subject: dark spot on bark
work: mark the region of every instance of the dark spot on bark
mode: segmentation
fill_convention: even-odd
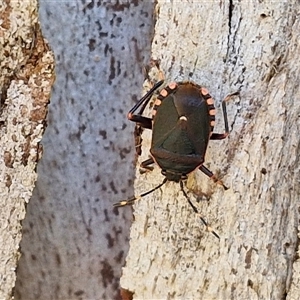
[[[90,227],[86,227],[86,230],[89,237],[93,234],[93,232],[91,228]]]
[[[96,40],[94,39],[90,39],[89,42],[88,46],[90,51],[91,52],[95,50],[96,46]]]
[[[114,225],[113,229],[113,233],[114,232],[116,237],[121,234],[122,234],[122,229],[121,228],[117,229]]]
[[[79,290],[75,292],[74,293],[75,296],[80,296],[84,294],[84,291],[83,290]]]
[[[114,207],[113,210],[114,215],[118,216],[119,215],[119,211],[117,207]]]
[[[83,133],[86,129],[87,128],[85,124],[82,124],[82,126],[81,124],[79,128],[80,132],[82,132]]]
[[[117,264],[121,264],[123,260],[124,255],[124,251],[122,250],[121,250],[118,255],[114,258]]]
[[[108,32],[100,32],[99,35],[100,38],[103,38],[108,36]]]
[[[233,283],[231,286],[231,293],[233,293],[236,289],[236,285]],[[233,297],[232,296],[232,298],[233,298]]]
[[[254,249],[250,248],[247,252],[246,254],[245,261],[246,265],[245,268],[247,269],[251,268],[251,264],[252,250]]]
[[[8,174],[6,174],[6,182],[5,183],[6,187],[8,187],[9,188],[12,184],[12,179],[10,175]]]
[[[114,274],[113,270],[111,266],[108,262],[103,260],[101,263],[102,265],[101,273],[102,277],[102,281],[103,285],[105,288],[110,284],[113,282],[114,278]]]
[[[59,254],[57,252],[55,256],[55,257],[57,265],[61,265],[61,259]]]
[[[27,136],[26,141],[22,146],[23,155],[22,156],[22,164],[25,166],[27,166],[28,162],[28,159],[30,155],[30,137],[28,137]]]
[[[108,222],[110,221],[110,218],[109,218],[107,209],[104,209],[104,212],[105,220],[103,221]]]
[[[86,12],[86,10],[92,10],[94,7],[95,2],[93,1],[89,2],[87,2],[89,3],[84,5],[83,13],[85,14]]]
[[[34,262],[36,260],[36,256],[33,254],[32,253],[31,258]]]
[[[106,235],[106,238],[108,242],[108,248],[112,248],[114,244],[114,240],[108,232]]]
[[[100,182],[100,176],[98,174],[95,178],[95,182],[97,183]]]
[[[252,280],[248,279],[247,285],[252,288],[253,288],[253,284]]]
[[[111,4],[110,8],[114,11],[124,11],[125,9],[129,9],[130,5],[130,1],[126,1],[125,3],[121,3],[119,2],[121,1],[117,0],[115,4]]]
[[[100,130],[99,133],[105,141],[106,138],[107,140],[107,134],[106,130]]]
[[[118,193],[118,192],[115,186],[113,181],[112,180],[109,184],[112,191],[116,194]]]
[[[121,17],[117,17],[116,22],[117,22],[117,26],[119,26],[122,22],[122,18]]]
[[[111,46],[110,48],[108,44],[107,43],[104,49],[104,53],[106,57],[109,51],[110,54],[112,54],[112,51],[113,53]]]
[[[44,196],[39,196],[39,200],[40,202],[44,202],[46,200]]]
[[[102,185],[101,188],[102,186],[102,191],[106,191],[107,189],[107,188],[103,183]]]
[[[262,174],[265,175],[267,174],[267,170],[264,168],[262,168],[261,171]]]
[[[130,153],[131,151],[131,147],[127,148],[129,149],[125,148],[121,149],[120,153],[120,157],[122,160],[126,158],[126,155]]]
[[[117,63],[117,75],[119,76],[121,73],[121,63],[119,60]]]
[[[110,72],[109,79],[108,83],[111,85],[112,84],[112,80],[115,78],[116,74],[115,63],[115,59],[113,55],[110,60]]]

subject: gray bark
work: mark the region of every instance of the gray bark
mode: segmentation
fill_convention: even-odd
[[[299,180],[300,176],[299,159],[300,106],[299,67],[300,43],[299,4],[292,3],[261,1],[256,3],[247,1],[179,1],[173,2],[157,1],[157,21],[152,49],[153,57],[160,60],[167,81],[191,80],[206,87],[215,98],[218,110],[216,132],[224,131],[220,102],[226,94],[240,90],[240,97],[228,103],[228,116],[230,124],[230,138],[223,141],[212,141],[207,152],[205,165],[218,175],[230,189],[226,192],[199,171],[192,174],[187,183],[190,197],[204,216],[221,237],[220,241],[205,230],[197,215],[193,214],[177,183],[168,183],[158,191],[139,201],[134,208],[135,221],[132,226],[130,248],[121,280],[122,287],[133,293],[135,299],[281,299],[288,295],[288,299],[299,299],[299,263],[296,259],[299,227]],[[142,176],[137,172],[136,194],[146,191],[162,181],[159,168]],[[151,133],[147,132],[143,137],[145,144],[140,162],[147,158]]]
[[[50,96],[50,90],[54,80],[53,56],[41,35],[37,17],[37,1],[4,1],[0,6],[0,157],[0,170],[1,174],[0,185],[0,299],[11,299],[12,291],[15,284],[17,262],[20,256],[19,247],[21,236],[21,222],[25,215],[26,205],[31,197],[37,176],[36,171],[36,164],[41,155],[40,141],[45,128],[44,122],[47,112],[47,106]]]
[[[143,78],[142,67],[149,59],[153,25],[153,4],[148,1],[102,1],[98,2],[70,1],[40,1],[40,19],[44,33],[55,53],[56,77],[49,108],[48,126],[43,139],[44,155],[38,167],[39,176],[24,224],[24,236],[22,242],[22,256],[19,264],[15,295],[17,299],[119,299],[119,281],[121,270],[128,247],[129,227],[132,216],[131,210],[113,210],[112,204],[122,198],[133,190],[134,167],[134,151],[133,125],[126,121],[126,113],[140,95]]]

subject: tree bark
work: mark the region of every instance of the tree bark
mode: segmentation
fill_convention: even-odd
[[[41,34],[37,16],[37,1],[4,1],[0,8],[0,58],[0,153],[1,157],[0,162],[1,177],[0,184],[0,293],[0,299],[11,299],[12,291],[15,284],[17,262],[20,256],[19,245],[21,238],[21,222],[25,215],[25,208],[31,196],[37,178],[36,169],[37,162],[41,155],[41,147],[39,143],[45,128],[45,120],[47,113],[47,106],[50,96],[50,90],[54,80],[53,56]]]
[[[124,196],[127,191],[133,191],[134,167],[134,148],[133,125],[126,121],[126,113],[140,96],[143,77],[142,67],[149,59],[153,25],[153,3],[149,1],[40,1],[40,19],[43,31],[55,54],[56,70],[56,80],[52,93],[47,129],[43,141],[45,153],[38,167],[38,179],[24,223],[24,236],[22,242],[22,255],[18,268],[15,298],[27,300],[32,299],[119,299],[119,280],[126,253],[128,249],[129,228],[133,213],[129,210],[118,211],[111,205]]]
[[[187,183],[188,193],[204,217],[220,236],[220,241],[208,233],[181,193],[178,184],[170,182],[154,193],[140,200],[134,207],[135,221],[131,229],[129,251],[121,280],[122,287],[134,294],[134,299],[254,299],[299,299],[299,265],[297,253],[299,222],[299,135],[300,129],[299,46],[300,29],[299,18],[299,4],[292,3],[261,1],[256,3],[247,1],[175,1],[171,3],[159,0],[156,7],[157,21],[152,48],[152,58],[161,60],[160,68],[164,71],[167,82],[174,81],[191,80],[208,88],[217,105],[217,125],[214,132],[222,132],[224,128],[220,104],[226,94],[240,90],[240,97],[229,101],[227,108],[230,125],[230,138],[223,141],[212,141],[207,152],[205,165],[218,175],[230,189],[225,191],[198,171],[191,174]],[[137,171],[136,189],[135,194],[140,194],[163,181],[158,166],[153,172],[141,175]],[[147,131],[143,136],[144,144],[141,161],[148,158],[151,132]]]

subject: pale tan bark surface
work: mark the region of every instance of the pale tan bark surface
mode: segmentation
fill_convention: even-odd
[[[19,245],[21,238],[21,222],[24,218],[26,205],[31,197],[35,182],[37,178],[36,169],[37,162],[41,155],[40,141],[45,128],[44,122],[47,112],[47,106],[50,96],[50,89],[54,80],[53,57],[41,35],[37,18],[37,1],[4,1],[0,6],[0,122],[0,170],[1,174],[0,185],[0,299],[10,299],[16,278],[16,268],[19,255]]]
[[[122,287],[134,293],[134,299],[281,299],[287,295],[291,299],[299,299],[298,263],[293,263],[296,258],[299,226],[300,171],[299,166],[300,98],[299,79],[299,5],[276,2],[257,3],[246,1],[178,1],[170,3],[157,1],[157,20],[152,48],[154,58],[161,60],[161,67],[168,81],[191,80],[206,87],[215,98],[217,109],[217,121],[216,132],[222,132],[224,128],[220,103],[226,94],[240,90],[240,97],[232,100],[227,107],[230,126],[230,138],[223,141],[212,141],[207,152],[205,165],[221,177],[230,188],[227,192],[213,183],[199,171],[191,175],[187,184],[190,196],[204,216],[221,237],[220,241],[207,232],[199,219],[192,211],[176,183],[168,183],[158,191],[141,200],[135,207],[135,221],[131,229],[130,248],[121,280]],[[153,172],[141,175],[137,173],[136,194],[146,191],[163,181],[157,166]],[[150,131],[144,133],[144,146],[141,161],[148,158]]]
[[[133,191],[134,165],[135,154],[133,131],[134,126],[126,119],[126,113],[140,96],[143,77],[142,67],[149,61],[151,40],[153,29],[153,3],[149,1],[46,1],[40,1],[40,20],[43,32],[55,54],[56,78],[49,107],[48,126],[43,139],[44,155],[38,167],[38,179],[23,226],[22,255],[18,269],[15,298],[27,300],[69,299],[119,299],[119,280],[128,248],[129,228],[133,211],[113,209],[113,203],[124,197],[127,191]]]

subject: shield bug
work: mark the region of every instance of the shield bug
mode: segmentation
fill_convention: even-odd
[[[141,167],[146,168],[155,162],[161,169],[162,173],[165,177],[161,184],[142,194],[114,204],[117,207],[128,205],[160,188],[168,181],[179,182],[181,190],[191,206],[194,212],[200,215],[200,218],[209,231],[219,238],[219,237],[208,225],[188,196],[184,189],[183,182],[187,179],[187,175],[196,169],[200,169],[203,173],[222,186],[226,190],[227,188],[204,164],[205,155],[209,140],[221,140],[227,137],[229,133],[228,122],[226,108],[226,101],[231,97],[238,94],[238,92],[228,95],[222,102],[222,107],[225,126],[225,133],[213,133],[215,122],[215,111],[214,102],[207,89],[199,85],[192,82],[185,82],[171,83],[161,90],[154,103],[152,114],[152,118],[144,117],[143,113],[153,94],[163,83],[163,81],[159,81],[146,93],[128,113],[128,119],[136,123],[143,128],[152,129],[152,139],[150,152],[151,157],[141,163]]]

